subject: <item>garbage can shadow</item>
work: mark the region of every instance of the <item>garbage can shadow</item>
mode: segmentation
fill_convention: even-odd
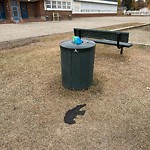
[[[87,89],[92,85],[93,77],[94,62],[95,48],[95,42],[87,40],[83,40],[83,43],[79,45],[75,44],[71,41],[64,41],[60,43],[61,57],[61,63],[62,79],[62,83],[64,87],[69,89],[76,90],[82,90]]]

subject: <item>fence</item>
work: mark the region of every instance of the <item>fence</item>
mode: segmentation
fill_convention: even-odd
[[[127,11],[123,14],[128,15],[143,15],[141,16],[147,15],[145,16],[150,15],[150,10],[145,10],[147,11]]]

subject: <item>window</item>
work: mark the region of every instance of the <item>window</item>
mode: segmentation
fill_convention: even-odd
[[[62,2],[62,6],[64,10],[65,9],[68,8],[66,6],[66,2]]]
[[[71,2],[67,2],[67,9],[71,9]]]
[[[51,8],[51,1],[47,0],[46,1],[46,6],[47,8]]]
[[[18,8],[16,7],[12,7],[13,15],[13,17],[18,17]]]
[[[56,5],[57,7],[56,2],[56,1],[52,1],[52,8],[57,8]]]
[[[69,1],[53,0],[46,0],[45,5],[46,3],[46,9],[48,10],[53,9],[66,10],[70,10],[71,8],[71,2]]]
[[[61,1],[57,1],[57,5],[60,10],[62,7]]]

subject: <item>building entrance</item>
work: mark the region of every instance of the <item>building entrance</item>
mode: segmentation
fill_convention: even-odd
[[[27,5],[28,4],[24,2],[20,2],[21,15],[23,19],[29,18],[28,17]]]
[[[4,5],[3,0],[0,0],[0,20],[5,19],[5,18]]]

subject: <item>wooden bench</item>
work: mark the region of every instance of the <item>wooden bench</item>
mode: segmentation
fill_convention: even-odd
[[[75,36],[79,36],[80,38],[84,38],[94,41],[96,43],[105,44],[110,45],[117,46],[118,49],[121,49],[120,54],[123,54],[123,48],[126,47],[128,48],[132,46],[131,42],[130,44],[129,42],[128,44],[129,34],[128,32],[110,31],[100,30],[89,29],[85,29],[75,28],[74,30],[74,34]]]
[[[60,21],[60,16],[58,12],[53,12],[52,17],[53,21]]]

